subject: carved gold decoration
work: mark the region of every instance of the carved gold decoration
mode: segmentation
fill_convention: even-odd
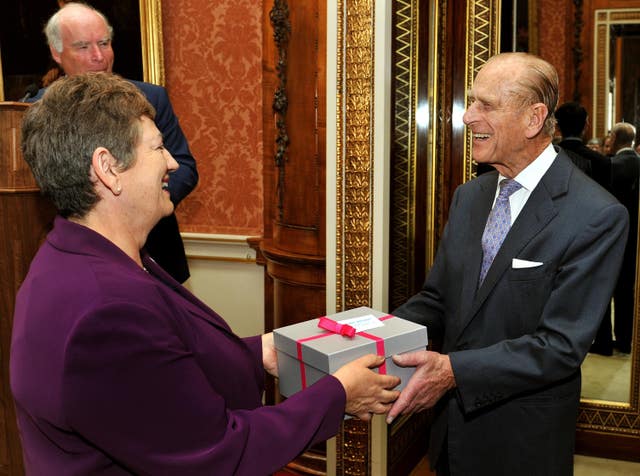
[[[372,0],[347,0],[338,4],[338,47],[337,84],[338,94],[337,117],[337,172],[338,176],[337,197],[337,282],[336,302],[338,311],[371,303],[371,257],[372,237],[371,217],[373,189],[372,175],[373,167],[373,99],[374,83],[373,79],[374,61],[374,4]],[[346,18],[341,15],[346,5]],[[344,70],[342,65],[344,57]]]
[[[336,195],[337,207],[336,226],[336,310],[343,310],[371,303],[372,215],[373,132],[374,62],[374,5],[372,0],[339,0],[337,7],[337,99],[336,120],[337,180]],[[336,439],[337,452],[336,475],[366,475],[370,473],[369,465],[371,446],[369,424],[354,419],[344,422]]]
[[[595,53],[594,61],[595,67],[594,78],[593,101],[594,106],[593,123],[593,130],[595,136],[605,137],[608,132],[608,128],[606,118],[606,105],[608,86],[608,67],[606,66],[608,63],[607,49],[608,41],[608,25],[604,24],[596,24],[594,29],[595,47]]]
[[[438,58],[434,67],[434,90],[431,96],[432,103],[430,110],[432,129],[435,133],[435,138],[431,141],[430,150],[433,158],[433,162],[429,172],[428,189],[430,206],[429,222],[427,228],[427,261],[430,266],[435,256],[435,251],[440,238],[439,234],[444,228],[440,214],[436,214],[436,209],[444,200],[444,164],[450,152],[450,146],[448,136],[452,119],[452,105],[447,94],[448,84],[452,79],[447,72],[447,63],[446,56],[439,54],[440,50],[439,45],[449,45],[447,28],[439,26],[434,28],[430,33],[433,43],[433,58]],[[448,11],[448,0],[438,0],[435,15],[437,25],[447,25]]]
[[[605,137],[611,125],[605,112],[611,109],[607,105],[609,86],[609,69],[612,60],[609,56],[610,26],[618,24],[640,23],[640,9],[622,9],[618,10],[596,10],[594,30],[594,59],[593,96],[593,136]]]
[[[144,81],[164,86],[165,80],[162,21],[161,4],[161,0],[140,0],[140,16],[141,38],[143,69],[143,75]]]
[[[469,0],[467,4],[467,56],[465,80],[467,90],[470,88],[477,73],[490,57],[496,54],[499,50],[500,14],[500,0]],[[476,176],[476,165],[471,158],[471,132],[467,131],[464,150],[465,172],[464,181],[472,179]],[[468,101],[465,97],[465,109]]]
[[[392,174],[390,223],[390,262],[392,267],[389,278],[390,284],[390,309],[397,307],[411,294],[410,285],[414,271],[414,262],[416,215],[416,130],[417,84],[417,54],[418,44],[417,3],[410,0],[397,0],[395,6],[393,22],[395,26],[394,35],[393,64],[394,94],[392,101],[394,106],[393,127],[394,132],[392,146],[394,157]]]

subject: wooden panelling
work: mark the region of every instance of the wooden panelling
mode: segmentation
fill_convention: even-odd
[[[325,147],[326,85],[325,77],[326,43],[326,0],[303,2],[276,1],[264,2],[263,47],[263,127],[264,237],[259,246],[265,265],[265,331],[324,315],[326,307],[325,274]],[[290,465],[289,469],[304,474],[323,474],[326,466],[324,444],[303,455]],[[271,381],[266,398],[267,403],[275,403],[281,399]]]
[[[9,383],[9,355],[15,295],[27,272],[31,260],[49,229],[54,215],[54,210],[51,204],[41,196],[29,169],[23,160],[19,149],[20,139],[20,122],[27,105],[15,103],[1,103],[0,108],[0,230],[2,236],[0,243],[0,476],[16,476],[24,474],[21,450],[13,403]]]

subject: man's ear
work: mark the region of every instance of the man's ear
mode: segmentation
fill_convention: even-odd
[[[57,64],[61,66],[61,55],[53,46],[49,45],[50,52],[52,57]]]
[[[117,166],[117,162],[109,150],[103,147],[99,147],[93,152],[92,159],[92,175],[95,181],[101,183],[105,188],[109,190],[115,195],[120,195],[121,191],[120,176]]]
[[[545,119],[547,118],[548,110],[546,106],[542,103],[536,103],[528,107],[530,108],[528,110],[529,118],[529,122],[527,126],[526,133],[526,137],[530,139],[538,135],[544,127]]]

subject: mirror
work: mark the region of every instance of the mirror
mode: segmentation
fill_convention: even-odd
[[[7,3],[3,8],[3,14],[0,20],[0,101],[8,100],[15,101],[24,97],[26,89],[32,84],[40,86],[42,78],[55,64],[51,58],[42,29],[48,18],[65,2],[61,0],[49,0],[45,2],[34,0],[21,0]],[[161,0],[130,0],[115,2],[108,0],[92,0],[87,2],[105,14],[114,28],[114,41],[113,46],[116,58],[113,71],[125,77],[164,85],[164,71],[162,35]]]
[[[593,61],[594,66],[593,87],[593,110],[591,114],[593,136],[603,138],[615,123],[623,121],[639,125],[637,112],[639,104],[637,82],[639,71],[635,55],[640,52],[640,9],[602,9],[595,11],[595,19],[593,37],[594,52]],[[629,405],[632,400],[631,382],[636,380],[632,375],[632,365],[634,358],[634,348],[631,354],[623,354],[616,352],[611,356],[605,356],[589,353],[583,365],[583,398],[594,401],[613,402]],[[614,324],[616,317],[615,298],[612,304],[611,320]],[[638,307],[636,303],[633,322],[637,321]]]

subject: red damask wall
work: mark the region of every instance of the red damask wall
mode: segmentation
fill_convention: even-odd
[[[566,75],[569,58],[566,56],[574,40],[573,9],[570,1],[546,0],[538,0],[538,28],[539,56],[548,61],[555,66],[559,76],[560,104],[572,100],[572,96],[566,92],[572,90],[574,84],[568,84],[572,81],[572,77]]]
[[[200,179],[198,187],[179,206],[177,212],[181,230],[187,232],[251,235],[261,235],[263,230],[262,141],[262,96],[261,92],[262,28],[262,2],[253,0],[162,0],[166,87],[198,165]]]

